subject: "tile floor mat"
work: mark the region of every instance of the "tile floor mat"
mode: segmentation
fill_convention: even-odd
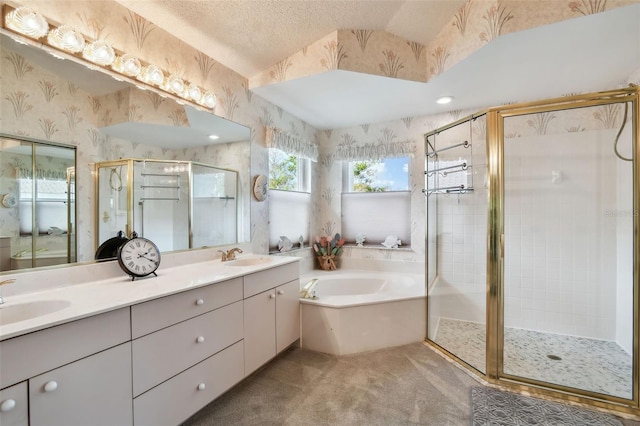
[[[508,374],[610,395],[631,399],[632,391],[632,358],[615,343],[593,339],[512,328],[505,328],[505,337],[504,372]],[[485,371],[485,324],[441,318],[435,342],[439,345],[481,371]]]
[[[621,422],[611,415],[576,406],[530,397],[485,387],[475,387],[471,389],[472,409],[472,426],[502,426],[524,425],[555,426],[559,425],[568,426],[622,426]]]

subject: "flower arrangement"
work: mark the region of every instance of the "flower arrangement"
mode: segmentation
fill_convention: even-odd
[[[335,262],[335,256],[339,255],[342,251],[342,247],[346,240],[337,233],[333,238],[324,236],[320,237],[316,236],[313,245],[313,249],[319,261],[321,269],[326,270],[336,270],[337,268]]]

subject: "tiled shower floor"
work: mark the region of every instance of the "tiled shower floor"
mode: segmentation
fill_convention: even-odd
[[[632,357],[614,342],[511,328],[506,328],[504,347],[504,373],[513,375],[630,399],[632,395]],[[437,344],[481,371],[485,372],[485,324],[440,318],[437,334],[434,340]],[[557,357],[561,359],[551,359]]]

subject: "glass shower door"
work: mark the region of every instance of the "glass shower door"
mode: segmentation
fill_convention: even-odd
[[[626,399],[633,398],[633,223],[634,219],[632,165],[632,126],[630,116],[624,115],[625,103],[610,103],[604,105],[570,109],[546,108],[504,118],[504,239],[502,359],[502,376],[528,382],[549,384],[561,390],[565,388]]]
[[[481,372],[486,372],[486,267],[487,203],[486,172],[487,168],[486,151],[486,118],[482,116],[450,127],[426,138],[426,169],[427,261],[428,305],[428,339]]]

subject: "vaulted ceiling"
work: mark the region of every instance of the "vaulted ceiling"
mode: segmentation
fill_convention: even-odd
[[[481,108],[516,101],[524,101],[617,86],[640,66],[640,3],[591,15],[500,36],[428,82],[417,82],[340,70],[336,70],[252,88],[256,93],[319,129],[332,129],[435,113],[453,109]],[[446,27],[465,1],[461,0],[382,0],[378,1],[334,0],[216,0],[212,1],[140,0],[116,0],[123,5],[249,79],[334,31],[341,29],[360,29],[383,30],[411,41],[427,45]],[[455,102],[447,107],[435,104],[435,99],[443,95],[455,95]]]

